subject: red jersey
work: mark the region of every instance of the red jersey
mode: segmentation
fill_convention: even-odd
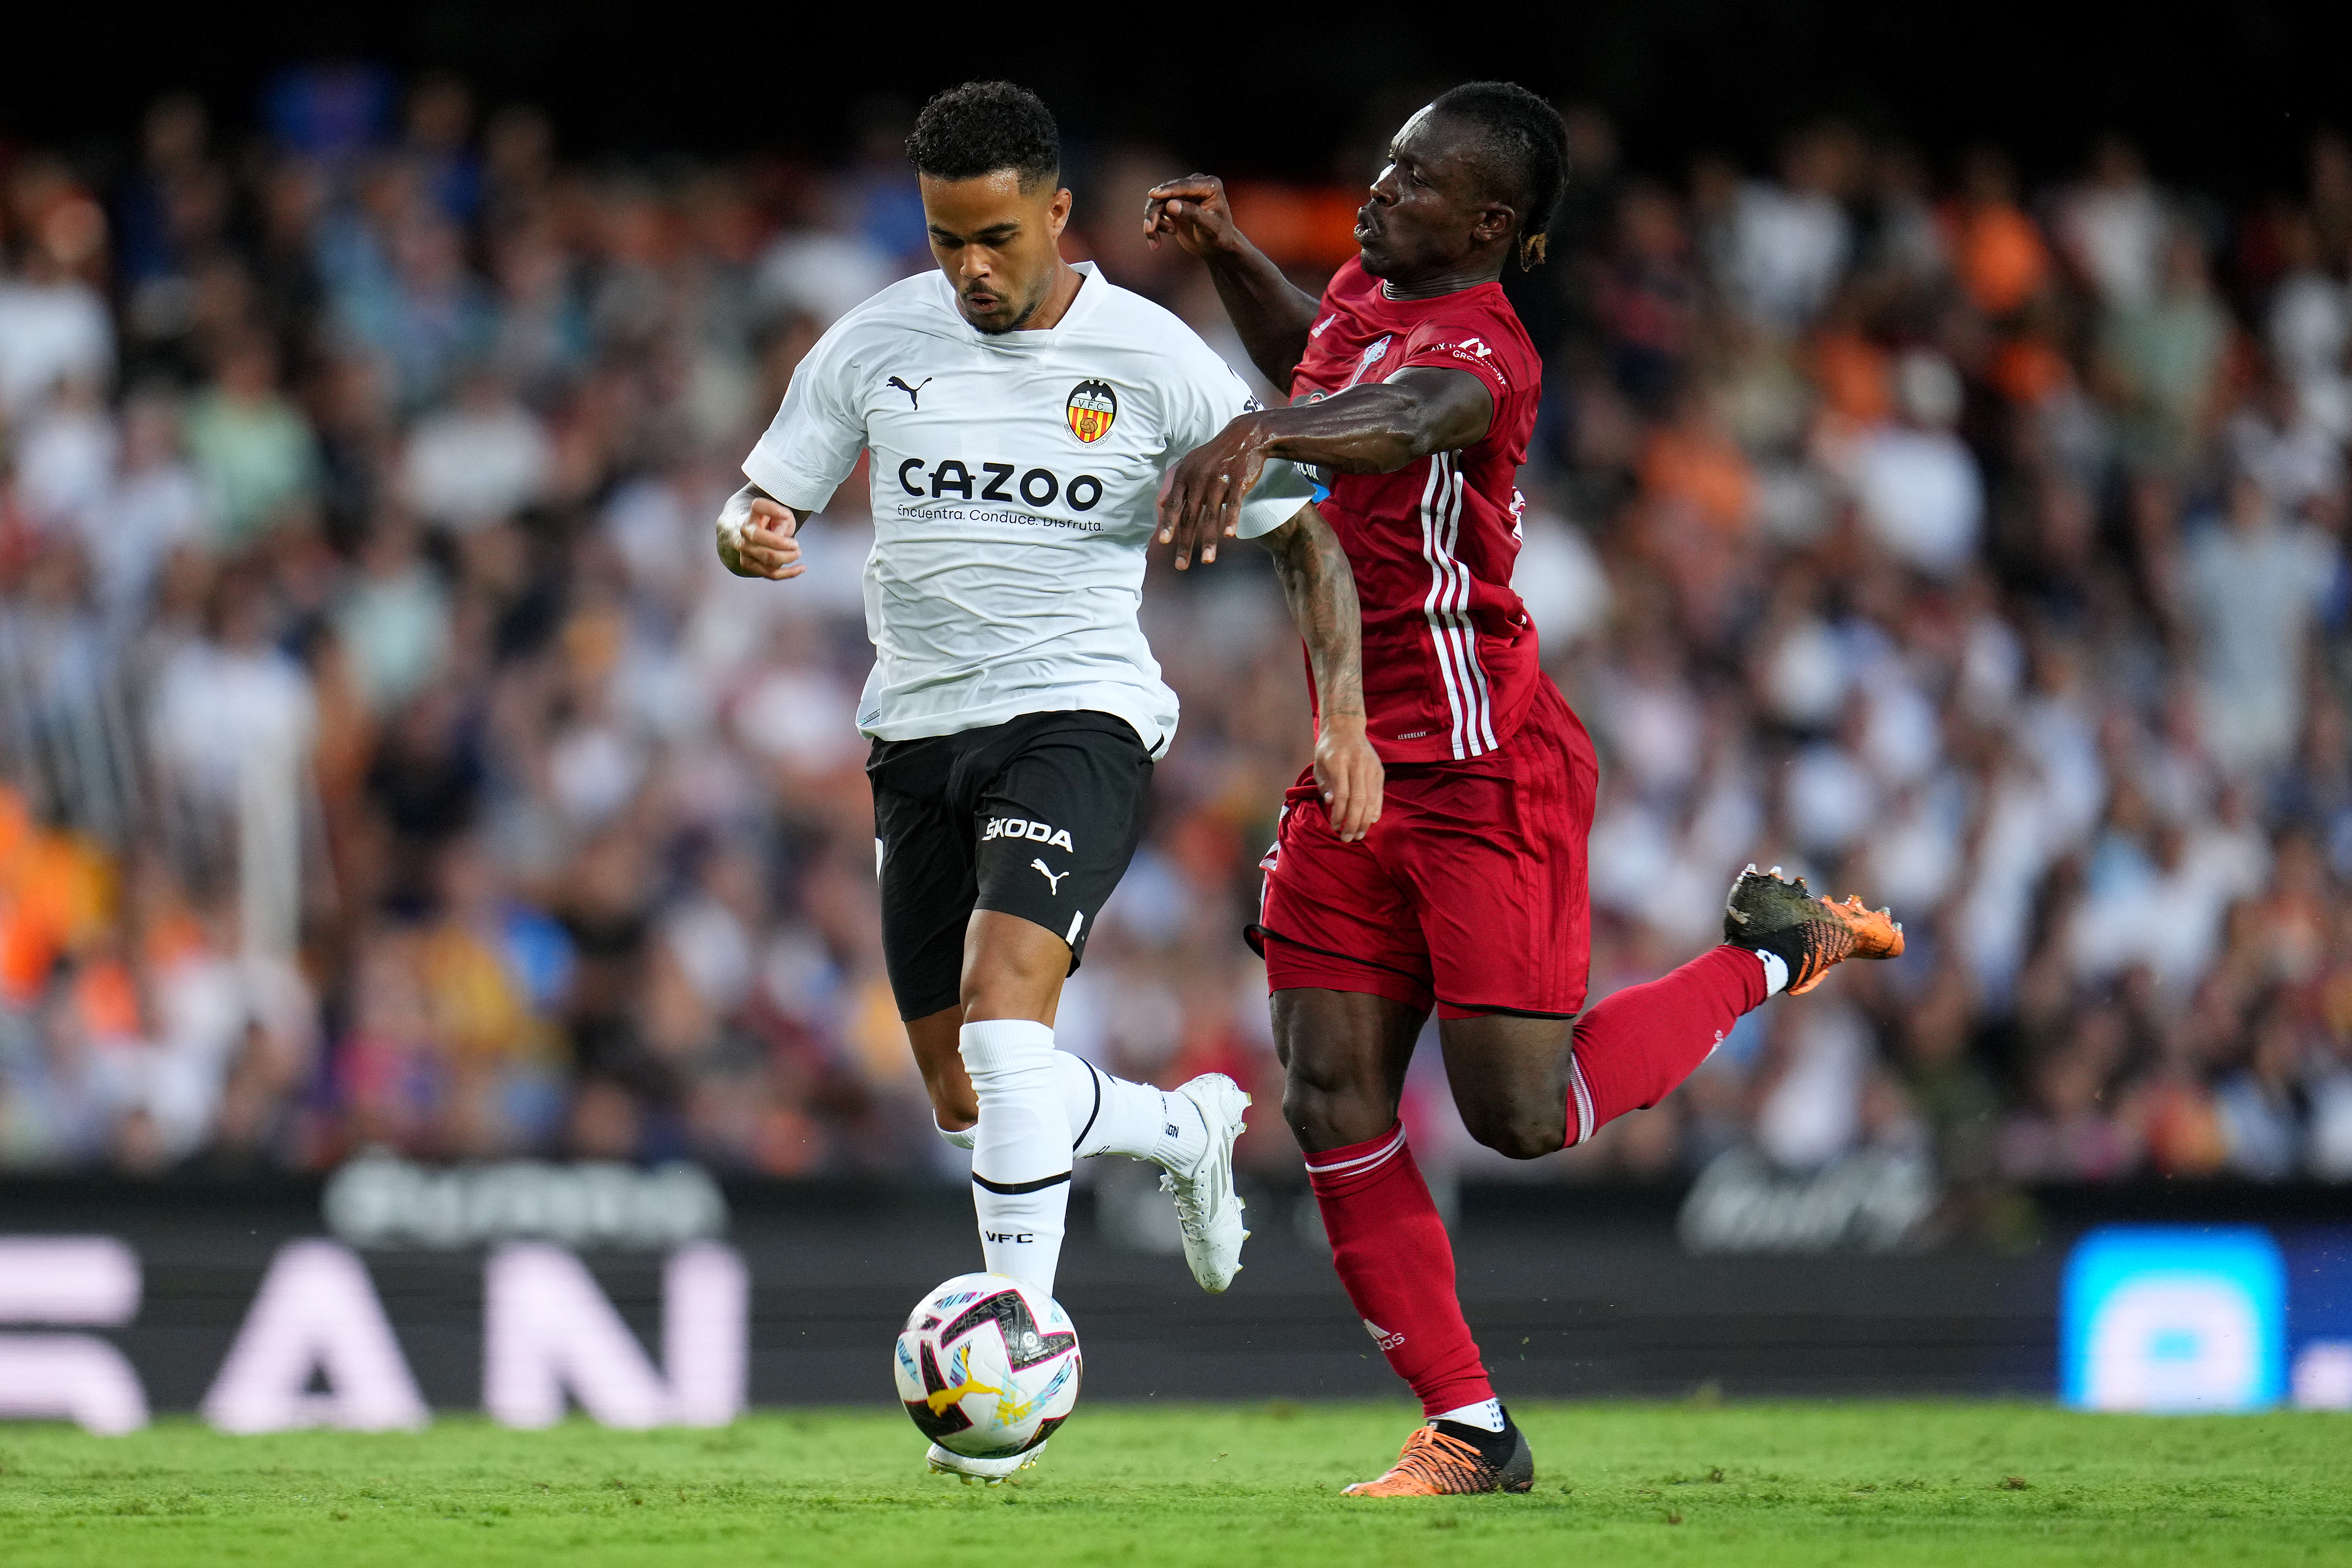
[[[1327,287],[1291,391],[1293,403],[1317,399],[1420,365],[1461,370],[1484,381],[1494,402],[1489,431],[1467,449],[1438,453],[1387,475],[1330,475],[1330,497],[1318,507],[1349,556],[1361,607],[1363,674],[1370,740],[1386,763],[1464,760],[1495,751],[1517,731],[1541,679],[1536,633],[1511,583],[1524,504],[1515,481],[1535,425],[1540,389],[1540,359],[1497,282],[1428,300],[1397,300],[1350,258]]]

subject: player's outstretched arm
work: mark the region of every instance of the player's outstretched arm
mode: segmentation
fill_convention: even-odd
[[[1358,386],[1324,400],[1242,415],[1170,469],[1159,500],[1160,542],[1175,544],[1175,563],[1183,568],[1196,550],[1203,561],[1213,561],[1217,541],[1237,531],[1243,501],[1256,483],[1266,459],[1277,458],[1346,473],[1390,473],[1434,452],[1463,449],[1484,437],[1491,423],[1494,405],[1486,384],[1465,371],[1415,365],[1382,384]]]
[[[1255,365],[1285,396],[1306,350],[1318,300],[1291,284],[1276,266],[1252,244],[1235,224],[1221,181],[1212,175],[1192,174],[1155,186],[1147,195],[1145,237],[1153,249],[1169,238],[1207,264],[1215,289]]]
[[[736,575],[782,581],[802,574],[805,570],[796,533],[805,515],[773,500],[755,485],[748,484],[729,499],[717,520],[717,550],[723,565]]]
[[[1360,840],[1381,816],[1384,780],[1381,763],[1368,739],[1360,661],[1360,610],[1351,572],[1344,550],[1312,504],[1304,507],[1287,522],[1259,539],[1272,553],[1292,617],[1307,646],[1316,686],[1320,721],[1314,757],[1315,773],[1331,826],[1344,841]]]

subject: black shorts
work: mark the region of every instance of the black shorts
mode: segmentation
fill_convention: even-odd
[[[875,802],[885,961],[902,1019],[920,1018],[957,1005],[966,928],[976,907],[1014,915],[1051,930],[1069,945],[1075,972],[1098,910],[1122,876],[1139,843],[1150,758],[1136,731],[1122,718],[1093,710],[1066,710],[1026,715],[997,725],[937,737],[875,743],[866,767]]]

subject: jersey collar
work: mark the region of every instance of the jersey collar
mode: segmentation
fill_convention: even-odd
[[[1405,309],[1436,304],[1490,290],[1498,293],[1503,292],[1499,280],[1492,279],[1443,294],[1417,299],[1407,299],[1393,295],[1386,279],[1370,279],[1374,283],[1378,296],[1383,303],[1395,308]]]

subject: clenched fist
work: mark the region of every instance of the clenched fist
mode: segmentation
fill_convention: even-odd
[[[736,575],[782,581],[802,574],[805,569],[796,534],[801,518],[793,510],[747,485],[730,499],[717,520],[717,550],[723,565]]]
[[[1194,174],[1161,184],[1148,192],[1144,231],[1147,243],[1156,250],[1163,238],[1171,238],[1194,257],[1211,258],[1235,248],[1240,240],[1222,181],[1212,175]]]

